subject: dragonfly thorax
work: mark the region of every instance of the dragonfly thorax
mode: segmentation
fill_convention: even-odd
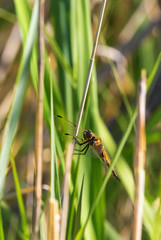
[[[86,130],[83,132],[83,136],[85,140],[87,140],[93,137],[93,132],[90,130]]]

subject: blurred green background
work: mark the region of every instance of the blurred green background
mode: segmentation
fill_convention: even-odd
[[[141,75],[141,69],[146,69],[148,78],[147,87],[146,130],[146,164],[145,199],[143,219],[143,230],[142,239],[161,240],[161,166],[160,161],[161,141],[161,96],[160,92],[161,84],[160,55],[161,43],[161,2],[156,0],[120,0],[118,1],[107,1],[95,62],[81,126],[86,129],[90,129],[101,138],[112,160],[118,152],[119,143],[125,139],[125,134],[129,125],[133,120],[133,115],[137,102],[138,81]],[[1,209],[0,221],[5,239],[25,239],[25,228],[31,232],[33,193],[29,191],[23,195],[25,210],[24,214],[20,209],[19,197],[16,197],[15,188],[15,175],[10,167],[4,176],[4,171],[12,155],[15,161],[20,188],[24,189],[33,185],[35,140],[35,118],[37,91],[38,69],[37,13],[38,9],[37,1],[17,0],[12,1],[6,0],[1,2],[0,11],[0,134],[1,145],[0,174],[5,178],[5,185],[0,184],[1,199],[0,203]],[[53,94],[54,114],[60,114],[76,124],[86,78],[99,17],[101,4],[100,0],[56,0],[45,2],[45,13],[44,36],[45,40],[44,59],[45,67],[43,104],[44,110],[43,183],[43,217],[48,215],[48,202],[46,198],[49,190],[50,178],[50,78],[53,84]],[[130,239],[132,231],[134,186],[133,169],[133,159],[135,144],[135,127],[132,127],[127,139],[115,166],[120,177],[121,183],[111,176],[92,215],[89,219],[82,239]],[[105,172],[104,166],[98,159],[88,156],[73,159],[70,184],[70,201],[67,232],[67,239],[79,238],[78,231],[83,227],[91,207],[96,203],[96,198],[104,182]],[[55,121],[55,141],[56,145],[58,174],[55,178],[56,198],[59,199],[65,171],[65,157],[66,141],[62,140],[63,132],[59,131],[60,122]],[[45,224],[40,226],[41,239],[45,239],[46,230]],[[8,130],[4,131],[6,125]]]

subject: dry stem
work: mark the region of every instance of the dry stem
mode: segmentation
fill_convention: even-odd
[[[42,104],[43,94],[44,74],[44,53],[43,55],[44,49],[43,27],[44,17],[44,0],[39,0],[39,22],[38,26],[39,34],[38,40],[39,38],[39,64],[38,69],[39,67],[38,92],[37,110],[36,113],[36,130],[35,151],[36,170],[35,183],[35,190],[34,201],[35,205],[33,209],[33,232],[35,233],[35,237],[38,233],[39,229],[39,221],[41,210],[41,204],[42,174],[42,160],[43,140],[43,102]]]
[[[49,209],[48,226],[47,239],[50,240],[59,240],[60,230],[60,215],[58,201],[54,199],[50,199],[49,202]]]
[[[133,240],[141,240],[142,230],[142,219],[143,211],[144,193],[145,173],[144,166],[145,168],[145,150],[146,146],[145,133],[145,122],[146,102],[146,71],[142,69],[141,79],[139,85],[138,107],[137,130],[136,133],[137,133],[136,138],[136,142],[135,157],[134,161],[135,181],[135,189],[134,210],[134,216],[133,235]]]

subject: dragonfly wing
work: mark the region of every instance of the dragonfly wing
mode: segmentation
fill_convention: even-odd
[[[71,122],[65,118],[59,115],[56,115],[55,118],[55,120],[58,131],[60,131],[62,136],[63,136],[63,141],[65,142],[71,140],[72,142],[73,135],[74,137],[75,129],[76,125]],[[83,129],[80,129],[78,133],[78,138],[81,138],[82,140],[83,133],[82,135]]]

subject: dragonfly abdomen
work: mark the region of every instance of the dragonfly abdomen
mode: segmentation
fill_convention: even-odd
[[[109,157],[106,151],[104,149],[103,154],[103,161],[105,162],[106,166],[110,166],[111,164],[110,158]]]
[[[103,161],[104,161],[106,166],[110,166],[111,164],[110,158],[109,157],[105,150],[104,151],[104,155],[103,153],[104,157]],[[120,179],[115,169],[113,169],[112,172],[114,176],[114,177],[120,181]]]

